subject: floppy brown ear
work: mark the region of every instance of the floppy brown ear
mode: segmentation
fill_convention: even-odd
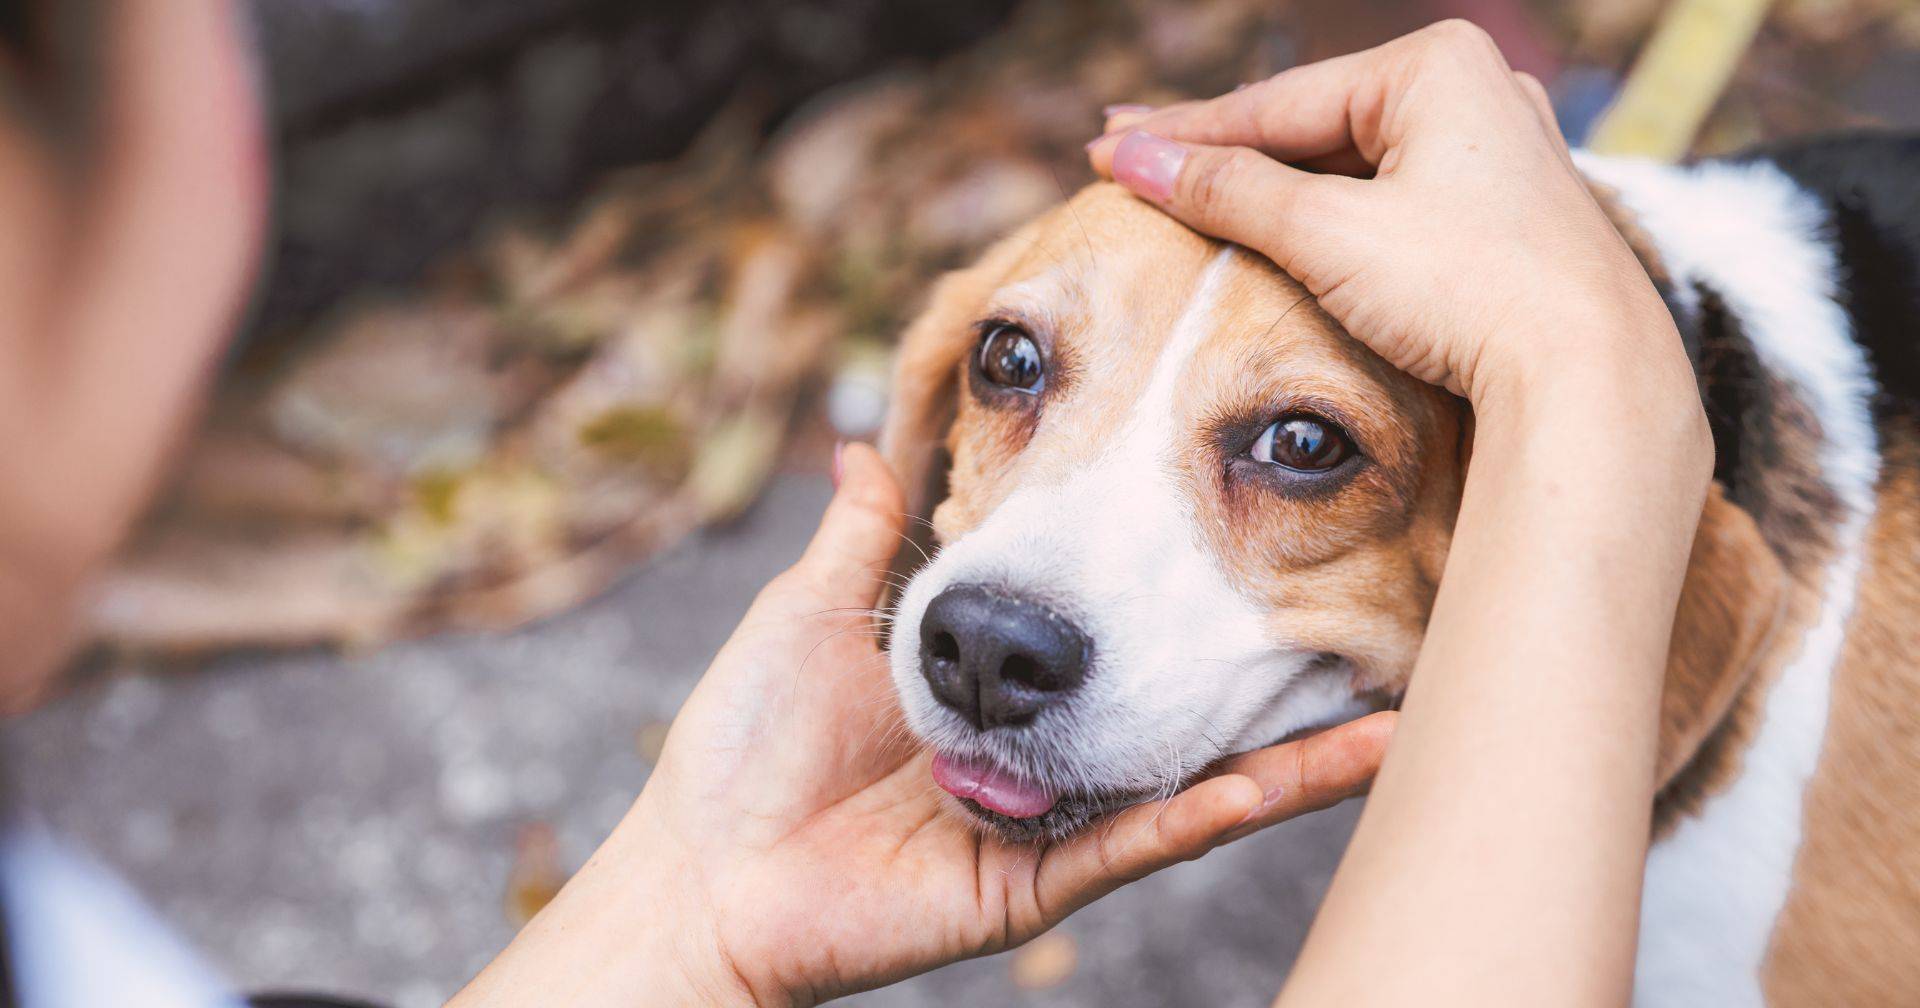
[[[1692,758],[1728,714],[1742,687],[1750,681],[1785,608],[1787,585],[1784,569],[1747,512],[1726,500],[1718,483],[1711,485],[1690,557],[1675,621],[1662,700],[1657,782],[1663,789]]]
[[[978,267],[946,274],[935,286],[927,307],[903,334],[896,357],[888,412],[880,433],[878,449],[893,469],[906,495],[910,515],[927,519],[936,503],[945,474],[937,466],[956,412],[961,367],[975,338],[972,315],[986,294]]]

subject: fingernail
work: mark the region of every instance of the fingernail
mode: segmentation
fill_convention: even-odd
[[[836,442],[833,452],[831,471],[832,484],[836,490],[840,487],[843,471],[843,459],[846,442],[842,440]]]
[[[1084,146],[1084,150],[1090,153],[1094,148],[1116,135],[1114,132],[1106,132],[1087,142]]]
[[[1165,202],[1172,197],[1175,183],[1188,152],[1181,145],[1145,131],[1132,131],[1121,140],[1113,155],[1112,170],[1114,179],[1136,193],[1158,202]]]
[[[1244,826],[1270,811],[1285,795],[1285,788],[1277,787],[1266,792],[1263,796],[1261,802],[1248,812],[1236,826]]]
[[[1103,118],[1109,118],[1124,114],[1143,114],[1153,112],[1153,107],[1145,104],[1131,103],[1108,104],[1102,108]]]

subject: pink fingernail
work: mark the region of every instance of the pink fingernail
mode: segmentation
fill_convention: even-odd
[[[1284,787],[1276,787],[1263,794],[1261,802],[1248,812],[1237,825],[1243,826],[1264,815],[1276,806],[1286,793]]]
[[[1153,112],[1153,107],[1145,104],[1131,103],[1120,103],[1103,106],[1103,117],[1108,118],[1124,114],[1143,114]]]
[[[1121,140],[1113,155],[1112,170],[1114,179],[1136,193],[1158,202],[1165,202],[1172,197],[1174,186],[1188,152],[1181,145],[1145,131],[1132,131]]]
[[[836,442],[833,453],[831,469],[831,478],[833,486],[837,490],[841,483],[843,471],[843,458],[846,442],[842,440]]]

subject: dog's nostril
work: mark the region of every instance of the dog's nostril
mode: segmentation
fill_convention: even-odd
[[[947,662],[957,662],[960,657],[960,650],[958,642],[951,633],[941,631],[933,635],[929,643],[929,655],[936,660]]]
[[[1002,663],[1000,670],[1000,678],[1004,681],[1014,683],[1044,692],[1052,692],[1059,688],[1050,675],[1032,658],[1026,655],[1017,653],[1007,657]]]

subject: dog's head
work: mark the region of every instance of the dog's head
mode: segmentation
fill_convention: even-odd
[[[1105,810],[1175,789],[1212,761],[1389,702],[1405,687],[1445,559],[1467,459],[1471,418],[1459,401],[1394,369],[1343,332],[1299,285],[1258,255],[1200,237],[1112,185],[1096,185],[991,249],[976,266],[946,277],[904,339],[884,448],[916,501],[929,505],[938,551],[898,598],[890,661],[908,724],[936,750],[935,775],[977,815],[1014,837],[1070,832]],[[1739,646],[1754,633],[1736,605],[1692,621],[1706,649]],[[1722,552],[1749,548],[1750,522]]]

